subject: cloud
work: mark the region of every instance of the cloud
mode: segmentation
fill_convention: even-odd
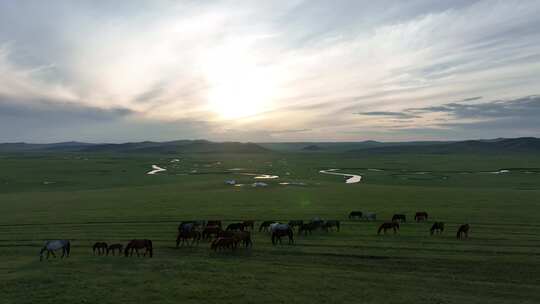
[[[408,113],[402,112],[378,111],[374,111],[372,112],[364,112],[354,113],[356,114],[366,116],[381,116],[386,117],[405,118],[403,119],[410,118],[416,118],[419,116]]]

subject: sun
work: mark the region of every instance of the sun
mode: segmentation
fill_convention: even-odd
[[[274,75],[269,67],[262,66],[257,64],[255,58],[246,53],[244,50],[234,46],[229,46],[215,51],[207,62],[206,75],[209,85],[207,100],[209,110],[215,113],[222,119],[233,120],[253,116],[269,110],[276,93]]]

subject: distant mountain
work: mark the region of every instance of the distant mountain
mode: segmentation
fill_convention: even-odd
[[[520,138],[504,139],[502,138],[486,140],[471,140],[452,142],[422,143],[402,145],[384,146],[362,149],[349,150],[350,153],[373,154],[395,154],[404,153],[427,154],[447,154],[470,153],[540,153],[540,139],[532,137],[524,137]]]
[[[178,140],[180,141],[158,142],[153,142],[149,141],[114,144],[96,144],[73,142],[69,142],[49,144],[6,143],[0,145],[0,152],[8,153],[29,152],[89,152],[112,153],[146,153],[151,154],[156,153],[161,154],[184,153],[261,153],[268,152],[268,150],[254,143],[226,142],[212,142],[204,140]]]

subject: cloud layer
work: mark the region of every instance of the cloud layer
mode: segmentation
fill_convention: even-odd
[[[0,5],[0,141],[27,141],[88,140],[93,141],[166,140],[184,138],[206,138],[216,140],[268,141],[458,139],[476,137],[540,136],[538,87],[540,81],[540,4],[536,1],[391,1],[382,3],[371,1],[274,1],[270,2],[234,1],[195,2],[190,1],[54,1],[3,1]]]

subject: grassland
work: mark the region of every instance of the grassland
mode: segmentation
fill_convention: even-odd
[[[533,155],[416,155],[356,156],[349,154],[266,153],[235,155],[221,154],[177,155],[59,154],[0,155],[0,303],[202,303],[540,303],[540,157]],[[268,234],[254,233],[254,249],[218,254],[210,252],[207,242],[193,248],[173,248],[178,221],[188,219],[221,219],[228,223],[242,219],[271,220],[309,219],[316,216],[343,221],[341,232],[317,233],[308,237],[298,237],[295,245],[272,246]],[[153,259],[92,256],[90,247],[95,241],[122,242],[134,238],[149,238],[154,241],[155,255]],[[447,231],[441,236],[429,237],[430,223],[406,223],[398,235],[376,236],[376,229],[380,222],[399,212],[411,218],[417,210],[426,210],[434,220],[446,221]],[[67,238],[73,240],[72,256],[68,259],[39,262],[38,252],[45,239]],[[282,177],[263,188],[227,186],[222,181],[232,178],[245,185],[254,181],[251,176],[233,174],[230,168],[245,168],[242,172],[275,174]],[[360,174],[365,178],[358,184],[345,184],[341,177],[318,174],[319,169],[342,168],[341,172]],[[379,220],[376,224],[345,219],[351,210],[376,211]],[[472,225],[471,238],[465,241],[456,241],[456,226],[466,222]],[[166,167],[166,172],[153,176],[145,175],[153,163]],[[284,181],[305,182],[307,186],[285,186],[277,184]],[[489,173],[510,167],[510,173],[498,174]],[[182,158],[179,163],[170,163],[173,158]]]

